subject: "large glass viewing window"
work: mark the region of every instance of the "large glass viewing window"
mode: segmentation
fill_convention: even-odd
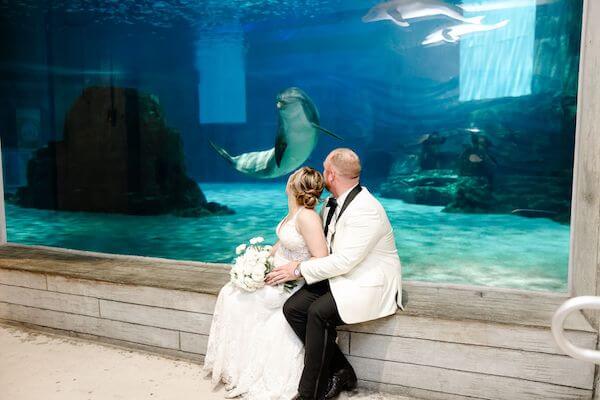
[[[480,0],[415,2],[347,0],[249,1],[38,1],[0,2],[0,134],[8,242],[112,253],[211,262],[232,262],[237,244],[259,234],[274,243],[276,224],[287,214],[286,175],[265,178],[240,173],[223,156],[273,149],[281,118],[276,96],[287,88],[299,87],[318,111],[320,125],[340,136],[342,141],[320,132],[308,158],[298,163],[322,170],[323,159],[334,147],[351,147],[364,163],[361,181],[383,204],[393,225],[405,280],[559,292],[568,292],[570,228],[582,8],[582,0]],[[255,156],[254,163],[268,162]]]

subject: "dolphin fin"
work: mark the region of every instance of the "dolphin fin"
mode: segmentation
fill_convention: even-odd
[[[313,122],[312,125],[316,128],[329,135],[340,140],[344,140],[343,138],[324,128]]]
[[[284,137],[283,135],[278,135],[276,139],[275,148],[275,159],[277,167],[280,167],[283,156],[284,153],[287,147],[287,143],[285,142]]]
[[[212,148],[220,155],[229,162],[229,163],[234,164],[235,162],[234,158],[225,150],[214,143],[209,139],[209,143]]]
[[[390,16],[393,22],[397,25],[403,27],[407,27],[411,25],[403,18],[401,13],[395,8],[392,8],[387,10],[388,15]]]

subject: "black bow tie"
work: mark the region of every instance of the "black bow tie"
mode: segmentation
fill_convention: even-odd
[[[328,198],[327,207],[334,208],[336,208],[338,204],[336,198],[332,197]]]
[[[337,201],[334,197],[330,197],[327,202],[327,207],[329,207],[329,211],[326,220],[324,227],[324,231],[325,237],[327,237],[328,229],[329,229],[329,225],[331,221],[336,208],[338,207]]]

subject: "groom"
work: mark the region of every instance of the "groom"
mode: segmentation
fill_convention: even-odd
[[[401,299],[401,266],[396,247],[392,228],[385,211],[377,199],[364,187],[359,184],[361,165],[358,156],[350,149],[341,148],[331,151],[324,163],[325,186],[332,195],[321,211],[325,234],[331,255],[300,262],[292,262],[274,269],[266,278],[266,283],[273,285],[303,277],[307,283],[287,300],[283,307],[285,317],[305,346],[305,363],[295,399],[317,400],[334,398],[343,390],[351,390],[356,386],[357,378],[352,367],[336,343],[336,326],[367,321],[393,314],[399,306],[403,310]]]

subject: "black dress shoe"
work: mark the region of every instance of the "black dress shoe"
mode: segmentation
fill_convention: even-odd
[[[344,368],[334,373],[329,381],[329,385],[327,391],[325,395],[325,399],[332,399],[336,397],[343,391],[349,391],[354,389],[357,385],[357,378],[355,373],[352,368]]]

